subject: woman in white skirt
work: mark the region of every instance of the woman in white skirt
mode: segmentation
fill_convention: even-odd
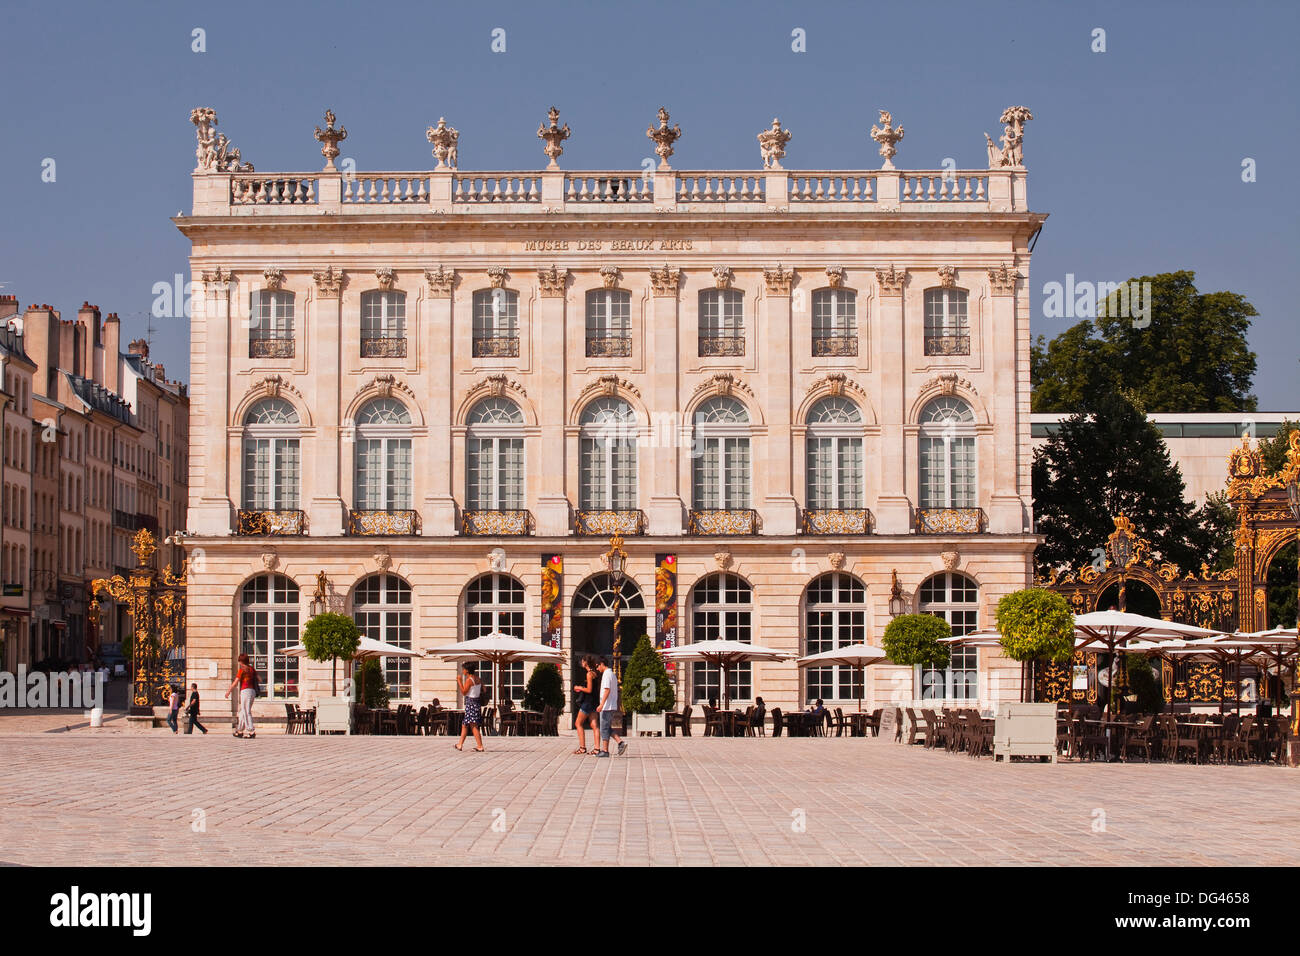
[[[458,687],[464,699],[464,715],[459,742],[455,747],[458,751],[462,750],[468,732],[472,731],[477,745],[474,752],[484,752],[483,741],[480,733],[481,713],[480,703],[482,682],[476,673],[476,663],[470,662],[461,665],[461,670],[457,677]]]

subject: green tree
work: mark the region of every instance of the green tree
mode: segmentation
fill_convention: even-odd
[[[563,684],[560,672],[554,663],[540,662],[535,666],[526,686],[522,702],[524,709],[536,712],[541,711],[547,706],[562,708],[564,704]]]
[[[950,659],[950,649],[940,640],[951,636],[951,628],[947,621],[937,616],[928,614],[904,614],[892,619],[887,626],[882,637],[881,644],[891,662],[898,665],[909,666],[946,667]]]
[[[1098,317],[1078,323],[1046,343],[1041,335],[1031,349],[1032,409],[1038,412],[1076,412],[1099,392],[1124,392],[1151,412],[1231,412],[1255,410],[1257,397],[1250,393],[1257,358],[1247,345],[1247,334],[1256,309],[1241,295],[1229,292],[1201,293],[1194,287],[1195,273],[1181,271],[1133,279],[1129,282],[1151,283],[1150,315],[1135,319],[1131,300],[1128,315],[1121,315],[1118,291],[1097,306]]]
[[[351,617],[335,613],[323,613],[311,618],[304,629],[302,641],[309,657],[313,660],[322,662],[328,660],[332,662],[331,695],[337,694],[336,672],[338,659],[350,660],[355,654],[361,637],[358,627]]]
[[[1292,430],[1300,430],[1300,422],[1292,421],[1288,419],[1282,422],[1277,431],[1272,437],[1259,439],[1257,447],[1262,456],[1265,473],[1279,473],[1285,468],[1289,444],[1289,436]]]
[[[353,676],[359,699],[372,709],[386,709],[391,699],[388,683],[379,659],[371,657],[361,662],[354,668]]]
[[[1151,663],[1145,656],[1138,654],[1126,654],[1129,693],[1136,695],[1137,699],[1136,703],[1140,712],[1147,714],[1157,713],[1163,710],[1163,698],[1161,681]]]
[[[1072,659],[1074,647],[1074,619],[1068,603],[1060,594],[1039,588],[1029,588],[1005,594],[996,607],[995,621],[1000,635],[999,643],[1008,657],[1022,663],[1021,700],[1025,698],[1027,664],[1037,660],[1051,660],[1062,664]]]
[[[1040,574],[1060,565],[1074,565],[1100,557],[1114,528],[1112,517],[1124,513],[1132,520],[1137,534],[1151,541],[1155,554],[1190,570],[1198,567],[1213,546],[1214,535],[1201,526],[1193,506],[1184,499],[1184,484],[1180,470],[1172,461],[1159,430],[1131,400],[1114,392],[1095,395],[1079,413],[1062,422],[1059,429],[1036,453],[1032,468],[1036,531],[1045,537],[1034,556]]]
[[[623,710],[628,713],[656,714],[671,710],[675,707],[675,688],[661,657],[654,649],[648,636],[643,634],[638,640],[635,650],[623,672],[620,698]]]

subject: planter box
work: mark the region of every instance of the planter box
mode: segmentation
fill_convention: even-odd
[[[666,720],[664,714],[638,714],[633,714],[633,735],[657,734],[664,737],[666,731]]]
[[[345,734],[351,734],[351,714],[352,703],[349,697],[322,697],[317,700],[316,729],[318,734],[325,732],[341,732]]]
[[[999,759],[1015,756],[1049,756],[1054,764],[1057,759],[1056,736],[1056,718],[1057,704],[1050,703],[999,703],[996,719],[993,750],[995,762]]]

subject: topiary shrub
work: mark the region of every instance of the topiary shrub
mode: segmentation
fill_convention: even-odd
[[[1072,659],[1074,651],[1074,618],[1067,601],[1060,594],[1039,588],[1030,588],[1008,593],[1002,597],[997,606],[995,618],[1000,637],[999,642],[1006,655],[1022,664],[1021,699],[1025,697],[1027,663],[1036,660],[1051,660],[1057,663],[1066,663]]]
[[[525,710],[540,711],[547,706],[562,708],[564,703],[563,681],[559,670],[555,664],[547,662],[539,662],[535,667],[527,683],[522,703]]]
[[[891,662],[898,665],[942,668],[947,666],[950,660],[950,649],[938,641],[951,635],[951,626],[942,618],[927,614],[905,614],[892,619],[883,633],[881,644]]]
[[[379,658],[369,658],[359,662],[353,672],[354,686],[357,690],[358,698],[366,707],[374,709],[386,709],[390,703],[391,697],[385,673]]]
[[[1147,659],[1141,655],[1131,654],[1126,656],[1127,662],[1128,692],[1137,696],[1136,706],[1142,714],[1156,714],[1163,710],[1164,704],[1161,681]]]
[[[360,642],[360,631],[351,617],[335,613],[322,613],[310,619],[304,629],[302,642],[311,660],[332,662],[331,695],[337,695],[336,673],[338,659],[350,660],[355,654]]]
[[[639,639],[633,654],[624,671],[620,692],[622,708],[625,713],[658,714],[674,709],[676,703],[674,683],[668,674],[662,659],[653,647],[648,636],[642,635]]]

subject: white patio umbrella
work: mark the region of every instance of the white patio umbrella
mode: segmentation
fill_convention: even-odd
[[[1188,640],[1220,637],[1222,632],[1173,621],[1168,621],[1126,612],[1107,610],[1075,615],[1076,647],[1101,646],[1112,656],[1108,668],[1108,688],[1114,688],[1115,651],[1141,641],[1147,644],[1177,641],[1185,644]],[[1107,715],[1113,714],[1113,694],[1108,694]],[[1082,644],[1078,642],[1079,637],[1085,638]]]
[[[843,665],[852,667],[861,672],[868,666],[887,659],[887,653],[881,648],[864,644],[854,644],[799,658],[796,662],[801,668],[810,667]],[[862,711],[862,694],[858,695],[858,711]]]
[[[782,651],[740,641],[724,640],[710,640],[680,645],[661,651],[664,658],[674,661],[703,661],[720,665],[721,669],[724,709],[729,706],[729,693],[727,685],[727,666],[745,661],[783,661],[795,657],[792,652]]]
[[[371,658],[398,657],[414,658],[423,656],[421,652],[402,647],[362,636],[359,641],[357,649],[350,660],[355,661]],[[287,656],[303,657],[307,655],[307,649],[300,643],[285,652]]]
[[[1250,651],[1246,656],[1259,656],[1276,665],[1280,681],[1284,668],[1288,665],[1294,666],[1300,651],[1297,628],[1283,628],[1279,627],[1264,631],[1248,632],[1238,632],[1215,639],[1214,643],[1220,646],[1238,649],[1243,652]]]
[[[469,660],[481,660],[498,665],[520,661],[542,661],[560,664],[565,656],[561,650],[536,642],[521,639],[498,632],[492,632],[486,636],[430,649],[427,654],[449,661],[463,662]],[[495,706],[499,706],[499,686],[493,688]],[[495,684],[500,684],[500,666],[495,669]]]

